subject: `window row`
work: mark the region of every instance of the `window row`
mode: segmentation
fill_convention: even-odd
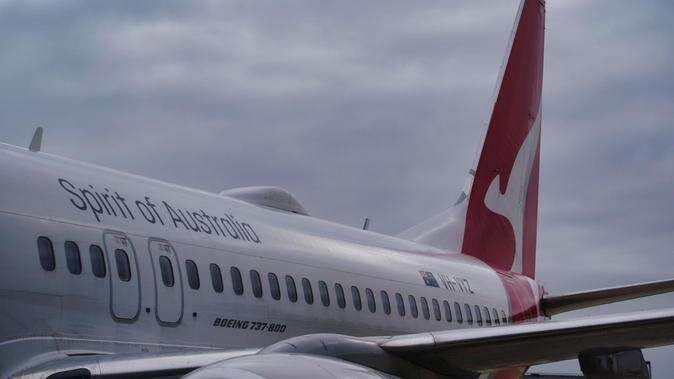
[[[448,300],[442,300],[442,305],[437,299],[433,298],[429,302],[426,297],[419,297],[419,304],[415,295],[407,295],[407,302],[401,293],[396,292],[394,297],[397,314],[401,317],[405,317],[408,308],[410,315],[414,318],[418,318],[421,312],[422,317],[427,320],[433,318],[438,321],[444,319],[448,322],[475,324],[479,326],[486,326],[505,324],[509,322],[505,311],[476,305],[462,304],[454,302],[452,306]],[[195,262],[191,260],[186,260],[185,265],[189,287],[193,289],[199,289],[200,285],[199,273]],[[253,296],[262,299],[264,291],[261,276],[257,270],[249,269],[250,286]],[[241,271],[233,265],[229,270],[232,283],[232,290],[237,295],[244,295],[244,281]],[[288,300],[294,303],[298,301],[299,295],[298,286],[293,276],[287,274],[283,279]],[[280,281],[275,273],[269,272],[267,276],[270,297],[275,300],[281,300],[282,294]],[[219,293],[223,291],[223,282],[221,268],[216,264],[211,262],[210,267],[211,280],[214,291]],[[300,280],[301,294],[305,303],[314,304],[314,292],[311,281],[304,277]],[[331,294],[328,284],[322,280],[318,280],[318,294],[321,304],[326,307],[331,306]],[[333,290],[336,303],[339,308],[346,308],[347,303],[346,292],[341,283],[334,283]],[[360,289],[355,286],[351,286],[349,291],[352,307],[359,312],[363,309],[363,301]],[[372,289],[365,288],[365,302],[370,313],[376,313],[378,302],[377,297]],[[381,290],[378,295],[383,312],[388,315],[392,313],[391,300],[387,291]],[[164,275],[164,267],[161,272],[166,286],[173,286],[172,273]],[[170,261],[167,257],[165,261],[170,265]]]
[[[442,300],[442,307],[438,300],[433,298],[429,301],[424,297],[419,297],[419,304],[415,295],[408,295],[406,300],[400,292],[394,294],[396,313],[401,317],[405,316],[408,308],[412,318],[419,318],[419,308],[424,319],[428,320],[432,317],[438,321],[444,319],[448,322],[475,324],[479,326],[507,324],[509,320],[504,311],[482,306],[456,303],[451,304],[446,300]],[[40,263],[45,271],[54,271],[56,266],[53,244],[49,238],[40,236],[37,241]],[[79,247],[74,241],[65,241],[64,246],[67,267],[70,273],[77,275],[82,274],[82,265]],[[106,277],[106,263],[102,249],[97,245],[89,245],[89,254],[93,275],[99,278]],[[122,249],[116,249],[114,255],[119,279],[127,282],[131,280],[131,270],[128,254]],[[170,258],[162,254],[159,258],[160,271],[163,284],[168,287],[175,286],[175,276]],[[201,284],[197,264],[192,260],[185,260],[185,269],[188,284],[191,289],[198,290]],[[209,268],[212,287],[215,292],[220,293],[224,290],[222,271],[216,263],[210,263]],[[250,283],[253,296],[261,299],[264,292],[260,273],[252,268],[249,272]],[[244,282],[240,270],[232,265],[230,272],[233,292],[237,295],[244,295]],[[282,300],[280,280],[275,273],[269,272],[267,276],[270,296],[275,300]],[[290,274],[283,277],[288,300],[294,303],[298,301],[299,293],[295,280]],[[303,277],[300,282],[302,296],[306,304],[314,304],[314,293],[310,279]],[[318,283],[318,293],[322,305],[326,307],[331,306],[331,297],[328,284],[321,279]],[[333,290],[337,306],[342,309],[346,308],[347,301],[344,287],[339,283],[334,283]],[[351,285],[349,292],[353,308],[360,312],[363,308],[363,302],[359,288]],[[377,312],[377,300],[373,289],[365,288],[365,301],[369,312],[373,313]],[[387,291],[381,290],[378,295],[383,312],[389,316],[392,312],[391,300]]]
[[[49,238],[40,235],[37,240],[38,250],[41,267],[47,271],[54,271],[56,267],[56,263],[53,244]],[[64,248],[67,269],[71,274],[78,275],[82,274],[82,263],[79,246],[74,241],[65,241]],[[89,255],[92,272],[96,278],[105,278],[107,274],[106,263],[103,251],[100,246],[93,244],[89,246]],[[131,281],[131,268],[128,255],[124,249],[116,249],[114,255],[119,279],[123,281]]]

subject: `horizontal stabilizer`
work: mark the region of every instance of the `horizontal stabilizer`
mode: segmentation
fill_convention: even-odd
[[[541,308],[545,315],[550,316],[565,312],[577,310],[589,307],[645,297],[671,292],[674,292],[674,279],[665,280],[593,290],[546,297],[541,300]]]

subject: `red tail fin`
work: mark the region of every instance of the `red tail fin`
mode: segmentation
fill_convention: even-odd
[[[502,73],[484,143],[476,168],[468,203],[461,251],[484,261],[497,269],[517,272],[533,278],[535,274],[535,262],[540,144],[541,98],[543,67],[545,3],[541,0],[523,0],[518,13],[507,62],[502,69]]]
[[[520,273],[533,278],[535,273],[535,264],[541,111],[541,97],[543,66],[545,4],[543,0],[522,0],[519,8],[508,51],[499,76],[492,112],[481,153],[469,174],[463,191],[452,208],[404,231],[398,236],[451,251],[458,251],[479,258],[498,270]]]

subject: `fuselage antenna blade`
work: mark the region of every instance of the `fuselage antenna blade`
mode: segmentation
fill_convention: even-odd
[[[37,152],[41,151],[41,147],[43,134],[43,128],[41,127],[37,127],[35,131],[30,144],[29,149],[32,152]]]

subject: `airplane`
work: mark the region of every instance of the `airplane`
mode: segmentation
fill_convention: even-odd
[[[290,192],[276,187],[246,187],[210,193],[52,155],[41,151],[42,129],[38,129],[28,149],[0,143],[0,376],[15,378],[147,377],[226,378],[518,378],[532,365],[577,358],[589,377],[645,377],[642,348],[674,344],[674,308],[558,321],[551,319],[560,313],[674,291],[673,279],[557,295],[548,294],[535,277],[545,10],[544,0],[521,0],[498,81],[484,143],[457,200],[449,209],[393,237],[312,217]]]

